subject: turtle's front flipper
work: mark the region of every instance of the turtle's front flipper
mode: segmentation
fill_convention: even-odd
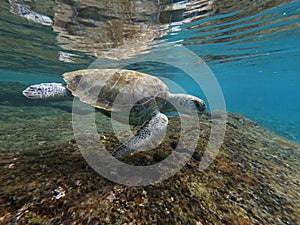
[[[69,95],[68,94],[68,90],[67,90],[65,85],[60,83],[42,83],[40,84],[32,85],[28,87],[23,91],[23,95],[27,97],[28,98],[38,99],[53,98],[61,97]]]
[[[112,155],[117,158],[122,158],[127,155],[133,152],[138,150],[143,147],[150,144],[151,143],[155,142],[163,137],[166,131],[168,120],[167,116],[159,112],[157,112],[150,120],[143,124],[143,125],[139,131],[130,139],[124,144],[120,146],[120,147],[113,151]]]

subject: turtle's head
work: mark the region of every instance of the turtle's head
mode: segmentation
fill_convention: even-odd
[[[184,114],[188,114],[190,115],[195,114],[196,111],[199,114],[205,113],[206,111],[206,106],[205,102],[201,99],[191,95],[185,94],[170,94],[168,101],[175,107],[177,111]]]
[[[66,96],[68,93],[66,88],[64,84],[58,83],[42,83],[40,84],[32,85],[28,87],[22,92],[24,96],[28,97],[26,98],[37,99],[41,99],[54,98]]]

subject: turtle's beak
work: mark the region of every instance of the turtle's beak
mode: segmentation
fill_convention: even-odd
[[[40,90],[35,88],[36,87],[30,86],[26,88],[22,93],[25,97],[33,99],[37,98],[41,98],[40,95]]]
[[[34,96],[33,97],[31,90],[30,92],[29,87],[25,89],[25,91],[24,89],[22,93],[25,97],[29,98],[33,98]]]

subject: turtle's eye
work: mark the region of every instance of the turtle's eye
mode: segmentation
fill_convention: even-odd
[[[196,107],[196,109],[201,111],[205,110],[206,107],[205,104],[203,104],[200,102],[196,100],[193,101]]]
[[[201,106],[199,102],[195,100],[193,100],[193,102],[195,105],[198,110]]]

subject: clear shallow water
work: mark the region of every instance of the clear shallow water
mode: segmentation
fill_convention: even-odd
[[[147,29],[155,33],[153,37],[160,41],[179,44],[194,52],[205,60],[214,73],[220,84],[224,94],[228,111],[241,113],[280,134],[295,141],[300,142],[300,105],[299,101],[300,47],[300,1],[255,1],[251,4],[246,1],[223,1],[217,2],[203,1],[197,9],[195,14],[191,6],[185,10],[158,11],[154,4],[146,3],[151,7],[147,13],[140,9],[136,14],[128,13],[118,17],[121,3],[116,4],[114,13],[101,11],[105,18],[96,12],[97,6],[77,7],[78,14],[70,13],[66,16],[61,12],[68,11],[68,5],[52,1],[46,1],[44,7],[38,4],[29,4],[30,10],[48,15],[54,22],[53,26],[46,26],[26,19],[12,12],[12,7],[7,1],[2,1],[0,19],[0,78],[2,82],[13,81],[28,84],[40,82],[61,81],[61,73],[87,67],[95,60],[95,53],[90,49],[97,45],[100,50],[106,51],[121,44],[138,48],[142,53],[144,48],[125,41],[120,37],[112,40],[106,34],[102,44],[97,44],[96,38],[88,34],[94,30],[99,33],[96,26],[104,26],[108,33],[116,28],[122,34],[136,41],[140,40],[139,36],[135,34],[138,29],[142,33],[149,34],[139,27],[140,23],[147,25]],[[136,68],[154,75],[169,74],[174,77],[182,73],[167,66],[143,63]],[[188,80],[179,84],[190,93],[203,97],[200,91],[191,85]],[[105,24],[99,23],[110,19],[123,21],[125,17],[127,22],[122,25],[111,26],[107,28]],[[79,33],[81,28],[87,33]],[[128,27],[129,31],[125,31],[123,27]]]
[[[167,44],[175,44],[190,50],[206,61],[221,86],[226,102],[226,109],[231,112],[241,113],[276,133],[296,142],[300,142],[299,67],[300,1],[249,0],[187,1],[171,5],[172,1],[82,0],[71,1],[53,0],[19,2],[2,0],[0,4],[0,170],[1,177],[0,194],[0,224],[127,224],[131,223],[146,224],[150,221],[155,224],[299,224],[299,180],[299,145],[273,134],[240,114],[228,113],[225,141],[213,162],[205,171],[199,170],[201,157],[210,137],[212,123],[209,116],[202,116],[200,137],[193,155],[182,169],[172,177],[156,185],[132,187],[117,184],[94,172],[84,159],[78,143],[74,139],[74,132],[72,128],[72,98],[46,100],[33,100],[25,98],[21,93],[30,84],[45,82],[63,82],[61,76],[63,72],[89,68],[96,60],[101,68],[115,66],[130,60],[134,61],[154,52]],[[127,68],[138,70],[175,82],[187,92],[205,99],[205,95],[183,71],[162,63],[148,61],[127,66]],[[151,153],[138,153],[124,160],[130,164],[146,165],[158,163],[176,148],[180,131],[178,117],[172,117],[165,141]],[[121,144],[113,134],[110,121],[100,113],[96,113],[97,137],[111,151]],[[184,64],[191,65],[202,61],[190,62],[186,57],[161,50],[160,58],[177,60]],[[89,115],[89,110],[83,107],[77,114]],[[115,171],[127,177],[127,171]],[[170,90],[178,92],[177,87],[171,85]],[[193,120],[188,130],[195,130]],[[86,150],[94,147],[88,144]]]

